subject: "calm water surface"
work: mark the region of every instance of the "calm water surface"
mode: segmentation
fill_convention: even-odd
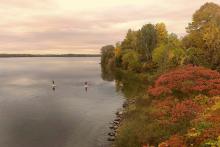
[[[0,61],[0,147],[102,147],[109,146],[108,142],[106,141],[107,137],[109,123],[114,117],[114,112],[121,107],[123,100],[121,95],[115,92],[115,86],[114,82],[106,82],[101,79],[101,72],[99,63],[101,58],[1,58]],[[90,85],[87,92],[86,92],[82,84],[86,81],[88,81]],[[54,92],[51,87],[52,80],[54,80],[57,86]]]

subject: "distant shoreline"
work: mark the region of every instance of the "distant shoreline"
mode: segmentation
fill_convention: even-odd
[[[0,54],[0,58],[4,58],[17,57],[101,57],[101,55],[99,54]]]

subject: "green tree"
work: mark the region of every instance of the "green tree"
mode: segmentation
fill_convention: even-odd
[[[137,32],[135,31],[131,31],[133,30],[129,29],[125,38],[121,44],[121,49],[123,50],[130,49],[134,49],[135,51],[137,44],[136,46],[137,38]]]
[[[181,42],[178,38],[177,35],[173,34],[170,34],[168,37],[166,45],[165,43],[159,45],[155,50],[154,48],[153,55],[153,61],[157,63],[159,67],[160,70],[163,71],[172,67],[174,67],[180,65],[183,61],[185,55],[184,48],[183,50]]]
[[[114,46],[112,45],[108,45],[101,48],[101,65],[103,66],[107,66],[109,62],[110,59],[114,57]]]
[[[137,36],[137,50],[138,52],[141,56],[141,60],[144,61],[151,61],[152,59],[152,52],[155,47],[156,47],[157,41],[157,33],[155,28],[154,25],[151,24],[147,24],[145,25],[141,28],[142,29],[138,31]]]
[[[188,48],[186,51],[187,56],[184,61],[185,64],[191,64],[199,66],[200,65],[204,65],[208,66],[208,62],[207,64],[206,60],[204,60],[205,56],[203,51],[202,50],[198,48],[195,48],[191,47],[193,48]]]
[[[141,68],[141,64],[139,59],[139,55],[136,51],[132,50],[127,50],[125,54],[124,54],[122,58],[122,62],[123,68],[131,71],[140,72]]]

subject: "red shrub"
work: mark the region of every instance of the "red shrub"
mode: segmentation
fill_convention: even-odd
[[[153,116],[158,120],[159,120],[161,124],[166,125],[167,125],[175,123],[180,122],[183,120],[191,120],[195,118],[202,110],[201,106],[191,100],[185,100],[181,102],[177,103],[171,98],[173,97],[169,97],[162,100],[158,100],[154,105],[155,109],[156,107],[156,112],[154,112],[152,116]]]
[[[202,93],[208,95],[214,96],[216,95],[220,95],[220,73],[217,72],[203,67],[198,67],[190,65],[186,65],[188,66],[181,67],[164,74],[159,77],[156,81],[153,87],[150,87],[148,91],[150,95],[155,96],[165,96],[175,94],[174,92],[176,91],[181,92],[182,95],[186,95],[197,92],[198,93]]]
[[[154,118],[159,121],[161,125],[167,125],[171,124],[170,119],[172,109],[175,105],[175,103],[172,97],[168,97],[162,100],[157,100],[157,101],[153,103],[153,105],[155,109],[155,111],[150,115]]]
[[[150,87],[149,89],[149,93],[154,96],[159,96],[163,94],[171,94],[172,92],[169,88],[163,87],[162,86],[157,88]]]
[[[182,120],[185,119],[190,120],[194,118],[198,115],[199,112],[201,112],[202,108],[197,104],[191,100],[186,100],[184,101],[180,102],[182,103],[177,103],[177,105],[176,106],[172,108],[171,115],[171,119],[173,122],[177,122]]]
[[[175,103],[172,97],[169,97],[165,98],[166,99],[156,101],[156,103],[154,105],[157,110],[157,112],[159,112],[164,115],[171,112],[173,106],[175,106]]]
[[[175,135],[171,136],[169,140],[165,141],[165,144],[169,145],[167,146],[170,147],[186,147],[184,140],[184,137],[178,135]]]

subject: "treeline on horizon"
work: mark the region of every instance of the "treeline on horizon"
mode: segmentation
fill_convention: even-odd
[[[0,58],[3,57],[1,58],[6,57],[99,57],[102,55],[98,54],[0,54]]]
[[[193,14],[192,20],[186,28],[187,34],[180,39],[176,34],[168,32],[164,23],[151,24],[147,24],[138,30],[128,30],[127,34],[122,42],[118,42],[115,46],[109,45],[102,47],[101,52],[101,62],[102,70],[107,73],[115,73],[116,81],[116,85],[120,85],[123,93],[127,87],[130,91],[139,89],[137,82],[130,83],[130,79],[138,79],[139,85],[147,79],[143,87],[144,94],[137,93],[133,98],[126,97],[128,101],[135,98],[135,104],[130,104],[124,110],[124,115],[117,131],[114,146],[119,147],[150,147],[187,147],[191,146],[200,147],[220,147],[220,50],[220,5],[213,3],[206,3]],[[117,78],[117,73],[124,73]],[[135,78],[130,76],[135,74]]]

